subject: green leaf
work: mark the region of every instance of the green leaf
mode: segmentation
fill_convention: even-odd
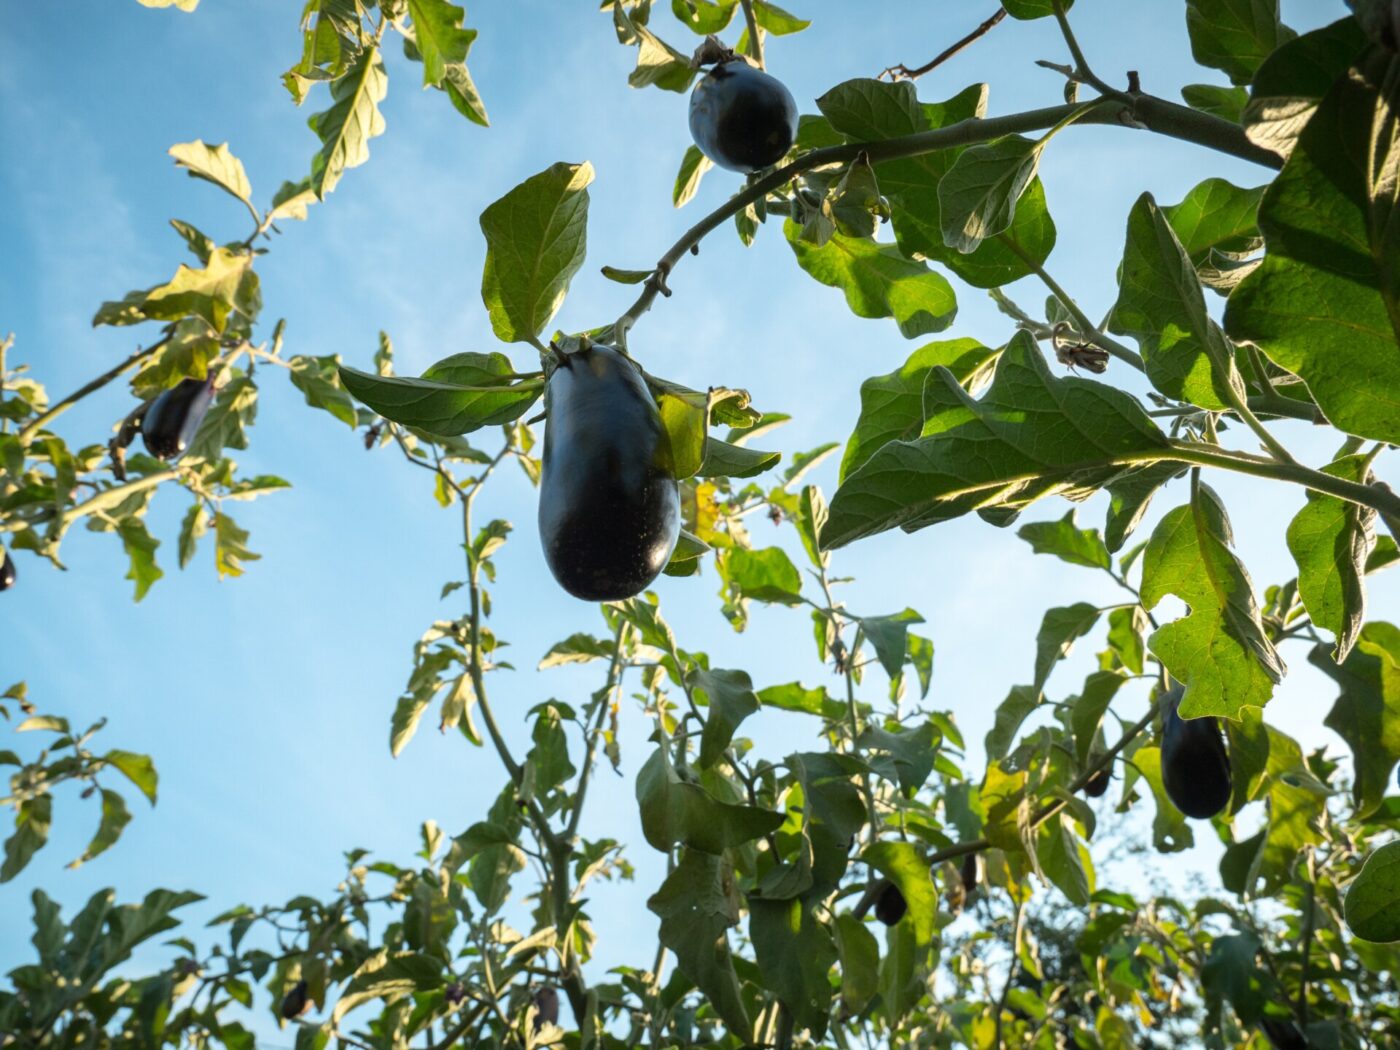
[[[1037,689],[1023,685],[1013,686],[996,711],[993,726],[986,734],[984,748],[989,761],[999,760],[1007,754],[1024,720],[1040,705],[1040,693]]]
[[[1264,986],[1266,978],[1255,962],[1261,945],[1258,938],[1252,933],[1246,932],[1232,935],[1217,936],[1211,944],[1209,956],[1201,968],[1201,983],[1209,1004],[1213,998],[1217,1005],[1222,1000],[1229,1001],[1243,1025],[1255,1025],[1262,1015],[1267,998]]]
[[[744,1005],[726,931],[739,923],[740,907],[732,863],[726,858],[692,850],[684,850],[678,863],[646,905],[660,920],[659,941],[675,953],[679,970],[696,985],[736,1037],[747,1040],[753,1029]]]
[[[187,377],[201,379],[206,378],[209,366],[219,355],[222,348],[218,337],[201,317],[184,317],[170,327],[166,344],[145,361],[131,383],[134,393],[143,400],[155,396],[163,390],[174,386]]]
[[[557,163],[520,184],[481,213],[480,224],[488,245],[481,292],[496,336],[506,342],[528,341],[542,333],[562,303],[572,278],[584,261],[589,198],[587,187],[595,177],[592,165]]]
[[[1374,540],[1375,511],[1313,490],[1307,490],[1307,503],[1287,529],[1287,544],[1299,569],[1298,593],[1313,622],[1336,636],[1335,661],[1344,662],[1364,624],[1366,603],[1363,579]],[[1365,456],[1346,456],[1323,468],[1323,473],[1364,484],[1370,476]]]
[[[1092,891],[1092,869],[1089,865],[1088,856],[1073,829],[1072,817],[1062,812],[1041,824],[1036,831],[1036,858],[1046,878],[1062,892],[1070,903],[1078,907],[1087,907]]]
[[[1226,327],[1233,338],[1256,342],[1273,361],[1303,379],[1330,422],[1349,433],[1392,442],[1400,441],[1400,354],[1400,265],[1400,127],[1392,111],[1394,78],[1400,75],[1400,56],[1377,53],[1361,69],[1336,81],[1308,124],[1280,175],[1265,193],[1258,217],[1268,248],[1263,263],[1232,293],[1226,308]]]
[[[688,676],[690,686],[698,701],[709,706],[701,738],[699,764],[702,769],[710,768],[722,758],[740,724],[759,709],[759,701],[753,691],[751,678],[746,672],[740,671],[695,669]]]
[[[567,738],[559,709],[552,703],[539,705],[532,734],[533,746],[527,754],[527,760],[534,777],[534,790],[538,795],[560,786],[575,774],[576,770],[569,757]]]
[[[397,758],[407,744],[416,733],[420,721],[430,702],[431,697],[425,698],[416,694],[405,694],[398,699],[391,721],[390,747],[392,756]]]
[[[171,281],[147,290],[130,292],[123,300],[104,302],[93,318],[93,325],[132,325],[148,320],[174,321],[189,316],[201,318],[217,333],[223,333],[230,314],[236,310],[252,322],[262,306],[258,278],[251,268],[252,255],[217,247],[203,268],[194,269],[181,264]]]
[[[738,547],[732,547],[720,551],[715,562],[724,585],[722,593],[731,601],[740,602],[753,599],[765,602],[792,605],[801,604],[801,578],[797,569],[785,551],[777,547],[754,550]]]
[[[4,844],[4,861],[0,865],[0,883],[8,882],[27,866],[33,855],[47,842],[51,825],[52,795],[42,794],[19,803],[15,815],[15,829]]]
[[[705,173],[713,167],[712,163],[696,146],[692,145],[686,148],[673,190],[673,205],[678,208],[683,206],[693,198]]]
[[[1247,84],[1263,62],[1279,45],[1296,35],[1279,21],[1278,0],[1187,0],[1186,20],[1194,57],[1198,63],[1224,71],[1235,84]]]
[[[1149,193],[1141,195],[1130,213],[1120,281],[1120,295],[1112,311],[1111,331],[1136,338],[1153,385],[1167,396],[1214,410],[1229,408],[1229,384],[1240,384],[1233,366],[1233,350],[1206,309],[1202,286],[1191,261],[1168,220]]]
[[[161,543],[150,535],[142,519],[134,516],[122,519],[116,527],[129,561],[129,568],[126,578],[135,583],[135,601],[141,601],[152,585],[164,575],[155,560],[155,552]]]
[[[248,447],[247,429],[255,422],[258,391],[251,378],[245,375],[237,375],[218,391],[215,400],[192,442],[185,461],[197,458],[216,461],[224,448],[244,449]]]
[[[69,864],[69,868],[76,868],[104,852],[117,841],[126,825],[130,822],[131,816],[121,795],[104,787],[101,791],[102,804],[99,828],[81,856]]]
[[[841,481],[871,457],[877,449],[892,440],[907,440],[918,436],[923,424],[923,390],[929,374],[936,367],[945,367],[964,387],[972,387],[974,378],[981,375],[998,354],[974,339],[961,338],[930,343],[914,351],[899,370],[864,380],[860,389],[861,407],[856,426],[848,440],[839,473]]]
[[[1108,618],[1109,627],[1107,640],[1111,650],[1125,669],[1134,674],[1143,674],[1147,632],[1150,622],[1144,609],[1139,604],[1112,610]]]
[[[858,1014],[873,997],[878,989],[879,975],[878,971],[879,955],[878,942],[865,924],[847,911],[837,915],[835,926],[837,948],[841,967],[841,998],[845,1010],[852,1015]]]
[[[1400,941],[1400,842],[1390,842],[1374,851],[1366,860],[1357,876],[1348,888],[1344,902],[1344,913],[1347,924],[1356,935],[1364,940],[1386,943]]]
[[[944,330],[951,325],[956,311],[955,295],[947,280],[922,263],[907,259],[894,247],[836,233],[820,248],[799,239],[800,227],[790,219],[785,222],[785,232],[801,267],[823,284],[841,289],[852,311],[858,316],[868,318],[893,317],[906,338]]]
[[[1182,851],[1194,845],[1194,837],[1186,817],[1175,806],[1165,792],[1161,772],[1161,751],[1156,745],[1139,748],[1132,756],[1133,764],[1152,791],[1156,805],[1156,813],[1153,823],[1153,843],[1158,852],[1166,853]]]
[[[831,696],[824,688],[818,687],[809,689],[796,682],[764,688],[756,694],[763,707],[816,715],[835,721],[840,720],[846,716],[847,710],[845,703]]]
[[[1002,5],[1012,17],[1022,20],[1031,20],[1055,15],[1055,0],[1010,0]],[[1062,9],[1066,11],[1072,6],[1073,0],[1062,0],[1061,5]]]
[[[651,276],[654,271],[650,270],[624,270],[605,265],[601,269],[601,273],[605,278],[622,284],[633,285],[641,283]]]
[[[908,628],[910,624],[925,623],[924,618],[912,608],[907,608],[900,613],[886,616],[860,618],[859,622],[866,639],[872,644],[882,668],[891,679],[899,679],[906,657]]]
[[[670,389],[656,397],[656,401],[667,436],[672,459],[672,468],[677,480],[684,480],[695,475],[703,463],[707,450],[708,395],[699,392]]]
[[[1105,713],[1113,699],[1126,680],[1122,674],[1110,671],[1098,671],[1091,674],[1086,680],[1079,696],[1069,698],[1070,710],[1070,725],[1074,739],[1076,759],[1082,767],[1086,763],[1091,753]]]
[[[1313,647],[1308,660],[1338,683],[1341,692],[1323,723],[1345,740],[1354,757],[1352,792],[1357,818],[1363,818],[1376,811],[1390,786],[1392,773],[1400,759],[1400,630],[1391,624],[1377,621],[1364,626],[1355,646],[1344,662],[1338,665],[1325,644]]]
[[[672,0],[671,7],[676,18],[687,25],[692,31],[701,36],[720,33],[728,26],[739,7],[738,0]]]
[[[1229,291],[1221,282],[1222,263],[1259,250],[1264,245],[1257,223],[1257,210],[1265,188],[1241,189],[1222,179],[1211,178],[1195,186],[1178,205],[1161,207],[1161,212],[1167,219],[1200,278],[1217,291]]]
[[[783,823],[785,815],[758,807],[725,803],[713,797],[699,784],[682,780],[673,766],[665,749],[659,747],[638,773],[636,788],[644,836],[655,849],[665,852],[678,843],[707,853],[720,854],[730,847],[740,845],[775,830]]]
[[[689,57],[656,36],[646,26],[650,3],[636,9],[635,16],[628,11],[632,1],[614,0],[612,9],[619,42],[638,45],[637,65],[627,80],[630,86],[636,88],[654,85],[664,90],[683,92],[687,90],[696,73]]]
[[[157,800],[158,775],[151,757],[147,755],[114,749],[109,751],[103,756],[103,760],[114,767],[145,795],[153,806]]]
[[[471,432],[486,426],[511,422],[526,413],[539,397],[545,384],[541,377],[511,382],[502,378],[495,383],[477,381],[474,385],[462,385],[449,380],[374,375],[341,365],[339,370],[340,378],[349,393],[380,415],[397,423],[422,429],[432,435],[455,436]],[[505,371],[495,373],[500,376],[510,375],[510,366],[503,355],[491,355],[505,361]]]
[[[907,912],[901,923],[907,921],[914,932],[916,945],[921,948],[931,944],[935,928],[938,909],[938,894],[930,876],[928,865],[914,845],[908,842],[887,840],[866,847],[860,855],[864,861],[899,888],[907,904]]]
[[[460,65],[465,62],[472,43],[477,35],[475,30],[463,29],[464,9],[444,0],[406,0],[413,24],[414,40],[423,62],[425,86],[437,86],[442,83],[449,65]]]
[[[303,393],[308,406],[322,409],[354,429],[359,424],[354,401],[341,382],[339,373],[340,361],[339,355],[329,355],[318,357],[306,355],[296,355],[289,360],[291,382]]]
[[[810,26],[810,21],[795,16],[767,0],[753,0],[755,19],[761,28],[776,36],[787,35],[798,32]]]
[[[489,116],[465,64],[456,63],[446,65],[443,81],[440,86],[446,93],[455,109],[469,120],[481,126],[489,126]]]
[[[1348,17],[1284,43],[1265,60],[1255,74],[1243,119],[1247,136],[1257,145],[1273,151],[1286,158],[1321,100],[1338,78],[1344,75],[1366,46],[1366,37],[1354,17]]]
[[[1021,331],[1004,350],[991,386],[981,401],[971,398],[947,368],[933,368],[925,386],[925,423],[919,439],[889,442],[846,478],[832,500],[830,518],[821,540],[828,550],[897,525],[910,531],[981,508],[1020,509],[1039,497],[1055,493],[1081,497],[1121,476],[1128,465],[1171,457],[1168,441],[1131,397],[1107,385],[1076,377],[1054,378],[1030,334]]]
[[[188,170],[190,176],[210,182],[224,190],[242,202],[257,215],[251,201],[252,190],[243,165],[229,150],[226,143],[211,147],[201,141],[196,141],[174,145],[167,151],[177,165]]]
[[[1107,486],[1110,496],[1110,506],[1106,516],[1104,542],[1110,552],[1117,552],[1141,522],[1157,489],[1186,470],[1181,463],[1165,461],[1127,471]]]
[[[137,0],[141,5],[150,8],[161,8],[174,7],[179,10],[187,13],[195,10],[200,0]]]
[[[239,527],[233,519],[221,513],[215,513],[214,518],[216,567],[220,577],[237,577],[243,574],[243,562],[261,559],[260,555],[251,551],[246,545],[250,532]]]
[[[1179,709],[1183,719],[1214,715],[1236,720],[1245,706],[1264,707],[1285,672],[1284,664],[1263,630],[1249,574],[1231,549],[1233,540],[1228,518],[1217,495],[1202,483],[1189,504],[1172,510],[1157,526],[1145,552],[1141,591],[1143,608],[1153,609],[1170,593],[1188,604],[1190,614],[1155,631],[1148,645],[1170,673],[1187,687]]]
[[[385,123],[378,106],[386,94],[388,81],[379,48],[371,45],[363,51],[348,72],[331,83],[332,107],[311,117],[308,122],[323,144],[313,159],[309,187],[320,201],[333,190],[346,170],[363,164],[369,157],[368,141],[384,131]]]
[[[810,1029],[815,1038],[820,1039],[826,1031],[833,991],[829,973],[837,958],[837,951],[830,932],[803,899],[771,900],[751,898],[749,938],[753,946],[757,965],[766,986],[788,1008],[797,1029]]]
[[[331,1012],[331,1023],[335,1024],[355,1008],[378,999],[387,1005],[417,993],[440,989],[445,982],[441,960],[425,953],[405,952],[392,953],[387,949],[380,949],[360,964],[344,987]]]
[[[1182,98],[1191,108],[1238,124],[1242,122],[1244,109],[1249,100],[1249,93],[1242,87],[1225,87],[1208,84],[1194,84],[1184,86],[1181,90]]]
[[[1042,690],[1056,663],[1069,655],[1075,640],[1089,633],[1096,626],[1100,610],[1091,603],[1080,602],[1070,606],[1053,608],[1046,611],[1036,638],[1035,674],[1033,688],[1037,693]]]
[[[577,633],[564,640],[553,645],[539,664],[537,669],[541,670],[552,667],[575,663],[582,663],[610,657],[612,652],[610,644],[588,635]]]
[[[1029,543],[1035,553],[1051,554],[1069,563],[1094,568],[1109,569],[1111,565],[1110,555],[1097,529],[1079,529],[1075,522],[1075,510],[1071,509],[1063,518],[1053,521],[1029,523],[1019,529],[1017,535]]]
[[[965,255],[975,251],[983,241],[1010,229],[1018,200],[1037,173],[1043,142],[1030,140],[1020,136],[1009,136],[987,143],[979,144],[963,150],[937,185],[944,243]]]
[[[710,437],[706,437],[703,461],[694,473],[701,478],[721,477],[749,478],[765,472],[781,460],[781,453],[760,451],[733,444]]]

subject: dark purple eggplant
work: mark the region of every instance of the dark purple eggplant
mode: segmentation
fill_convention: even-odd
[[[1086,796],[1095,798],[1102,797],[1107,791],[1112,778],[1109,769],[1103,769],[1094,774],[1084,785],[1083,791]]]
[[[876,918],[886,926],[893,926],[903,918],[907,911],[907,902],[899,888],[893,883],[888,883],[877,898],[874,907]]]
[[[0,548],[0,593],[14,587],[17,577],[17,568],[14,559],[4,548]]]
[[[679,494],[668,436],[655,401],[635,364],[614,347],[594,344],[563,359],[550,374],[545,391],[546,418],[538,519],[545,559],[556,580],[571,596],[590,601],[622,600],[642,592],[667,565],[678,539],[680,524]]]
[[[1162,698],[1163,726],[1161,748],[1161,770],[1164,789],[1172,802],[1184,815],[1196,819],[1209,819],[1225,809],[1232,797],[1232,779],[1230,759],[1217,718],[1210,716],[1183,721],[1177,710],[1184,691],[1177,685]]]
[[[539,988],[534,997],[534,1003],[536,1010],[533,1026],[536,1033],[545,1025],[557,1025],[559,1017],[559,996],[557,991],[553,986],[546,985]]]
[[[1260,1020],[1260,1027],[1276,1050],[1308,1050],[1308,1040],[1293,1021],[1266,1017]]]
[[[716,165],[732,171],[749,173],[771,166],[783,157],[795,141],[798,124],[798,111],[794,98],[782,82],[738,58],[715,65],[700,81],[692,92],[689,110],[689,124],[696,145]]]
[[[961,880],[964,891],[969,895],[978,887],[979,869],[978,861],[976,853],[970,853],[964,859],[961,869]]]
[[[178,458],[187,450],[213,401],[215,376],[212,371],[206,380],[187,378],[159,395],[146,411],[141,424],[141,434],[147,451],[156,458],[169,461]]]
[[[299,980],[285,995],[280,1005],[279,1012],[281,1017],[288,1020],[292,1020],[302,1016],[310,1010],[312,1004],[308,992],[308,983],[304,980]]]

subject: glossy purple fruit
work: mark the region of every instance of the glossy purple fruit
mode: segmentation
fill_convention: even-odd
[[[546,419],[538,516],[540,535],[547,564],[559,584],[571,595],[591,602],[627,599],[643,591],[666,566],[677,543],[680,525],[679,495],[668,437],[655,401],[635,364],[613,347],[597,344],[569,356],[551,372],[545,391]]]
[[[0,547],[0,593],[7,590],[14,586],[17,578],[17,568],[13,557],[4,549]]]
[[[773,165],[785,155],[795,141],[798,124],[798,112],[794,98],[781,81],[737,58],[715,65],[700,81],[692,92],[689,110],[689,124],[696,145],[714,164],[732,171],[750,173]]]
[[[899,922],[907,912],[907,903],[905,897],[895,884],[889,882],[876,900],[874,910],[877,919],[886,926],[891,926]]]
[[[1086,796],[1096,798],[1103,796],[1107,791],[1112,778],[1108,770],[1104,769],[1093,775],[1084,785],[1083,791]]]
[[[177,458],[187,450],[209,409],[214,397],[214,376],[212,372],[206,380],[188,378],[160,394],[146,411],[141,426],[143,442],[148,452],[157,458],[169,461]]]
[[[1163,697],[1163,727],[1161,749],[1161,766],[1163,785],[1167,795],[1184,815],[1197,819],[1209,819],[1225,809],[1232,797],[1232,778],[1230,760],[1218,721],[1214,716],[1183,720],[1177,711],[1183,691],[1177,686]]]

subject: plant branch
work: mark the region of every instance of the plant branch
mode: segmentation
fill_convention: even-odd
[[[105,386],[163,348],[171,340],[168,335],[148,347],[137,351],[115,366],[56,403],[27,424],[17,435],[22,444],[36,431],[84,398]]]
[[[1054,12],[1062,34],[1074,60],[1077,78],[1090,85],[1104,95],[1116,98],[1122,94],[1111,87],[1093,72],[1074,34],[1066,16],[1062,0],[1053,0]]]
[[[1025,907],[1025,903],[1021,898],[1015,897],[1016,906],[1011,947],[1011,957],[1006,978],[996,1006],[994,1046],[999,1050],[1004,1046],[1002,1034],[1003,1016],[1015,978],[1019,960],[1019,943],[1021,938]]]
[[[998,7],[995,13],[973,30],[940,53],[926,64],[913,69],[902,63],[886,69],[880,74],[879,78],[889,77],[892,82],[902,79],[913,80],[929,72],[967,48],[989,32],[1006,17],[1007,13],[1004,7]]]
[[[590,783],[597,745],[606,716],[615,694],[621,687],[623,664],[622,650],[627,638],[628,624],[620,616],[613,642],[613,654],[604,689],[600,695],[598,716],[588,736],[584,758],[574,795],[573,809],[564,836],[565,842],[571,842],[575,837],[581,819],[584,799]]]
[[[759,27],[756,18],[752,0],[740,0],[749,36],[749,53],[761,70],[765,68],[762,42]]]

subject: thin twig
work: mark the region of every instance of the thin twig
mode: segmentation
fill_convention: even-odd
[[[168,335],[146,348],[139,350],[115,366],[56,403],[27,424],[17,435],[22,445],[36,431],[87,396],[103,387],[160,350],[171,340]]]
[[[1002,1034],[1003,1016],[1015,978],[1019,962],[1019,950],[1025,907],[1024,900],[1016,897],[1016,907],[1011,946],[1011,957],[1008,967],[1007,977],[996,1006],[994,1046],[999,1050],[1004,1046]]]
[[[1006,17],[1007,13],[1004,7],[999,7],[996,12],[971,32],[947,48],[926,64],[913,69],[902,63],[886,69],[880,74],[879,78],[889,77],[892,81],[903,79],[913,80],[929,72],[961,52],[986,34]]]
[[[765,67],[760,27],[757,22],[752,0],[740,0],[746,23],[749,36],[749,53],[761,70]]]

